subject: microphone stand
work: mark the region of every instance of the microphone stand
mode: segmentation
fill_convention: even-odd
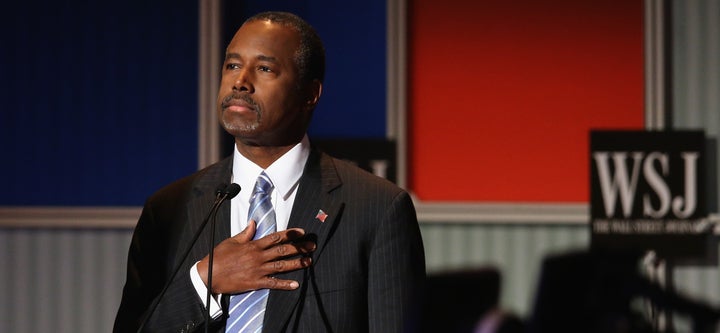
[[[239,185],[234,184],[237,191],[230,197],[231,192],[227,189],[232,186],[225,184],[220,184],[216,190],[216,198],[210,211],[194,235],[190,243],[183,254],[182,258],[178,263],[164,287],[158,296],[136,332],[138,333],[142,333],[143,330],[146,324],[157,308],[161,300],[169,288],[170,284],[174,280],[193,247],[205,227],[212,216],[215,216],[217,211],[220,206],[226,199],[234,197],[240,190]]]
[[[214,254],[215,234],[215,230],[217,210],[220,204],[219,203],[215,210],[211,212],[212,216],[211,231],[211,247],[209,255],[207,278],[206,304],[205,319],[205,333],[209,333],[210,313],[210,304],[212,284],[212,271]],[[224,200],[234,198],[240,191],[240,186],[234,183],[232,183],[223,190],[223,195],[220,200],[221,204]]]

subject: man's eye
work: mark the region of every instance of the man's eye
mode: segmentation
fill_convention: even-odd
[[[226,69],[232,70],[234,69],[238,69],[240,66],[238,64],[230,63],[226,65]]]
[[[260,66],[257,68],[261,71],[266,72],[272,72],[272,69],[270,67],[266,66]]]

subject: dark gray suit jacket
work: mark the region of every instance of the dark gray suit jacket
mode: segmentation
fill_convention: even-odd
[[[313,149],[301,178],[288,227],[301,227],[317,241],[317,250],[312,254],[313,264],[310,268],[282,274],[282,278],[300,281],[300,288],[293,291],[271,291],[268,299],[263,332],[416,332],[421,295],[425,279],[424,250],[413,204],[407,192],[385,180]],[[204,324],[204,308],[189,279],[189,267],[209,253],[210,247],[210,225],[205,229],[150,317],[146,319],[149,309],[167,282],[194,234],[208,214],[215,199],[215,190],[219,184],[228,183],[231,178],[232,158],[226,159],[163,188],[148,199],[135,230],[129,252],[127,278],[120,307],[115,321],[114,332],[135,332],[142,321],[147,320],[144,332],[188,332],[202,329]],[[217,214],[215,244],[230,236],[230,204],[224,203]],[[213,331],[223,331],[226,317],[212,321]],[[328,216],[324,222],[315,217],[321,208]]]

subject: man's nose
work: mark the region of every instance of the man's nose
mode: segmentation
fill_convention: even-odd
[[[238,74],[233,85],[233,90],[238,91],[245,91],[250,93],[254,93],[254,87],[252,83],[252,74],[247,68],[243,68]]]

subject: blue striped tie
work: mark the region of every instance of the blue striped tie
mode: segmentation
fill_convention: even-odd
[[[267,289],[260,289],[231,296],[230,301],[229,316],[226,327],[226,332],[230,333],[243,332],[260,332],[262,329],[264,316],[269,290]],[[256,231],[254,239],[258,239],[276,231],[276,225],[275,212],[270,199],[270,194],[273,188],[273,184],[265,172],[262,172],[256,182],[250,202],[250,208],[248,217],[256,222]]]

